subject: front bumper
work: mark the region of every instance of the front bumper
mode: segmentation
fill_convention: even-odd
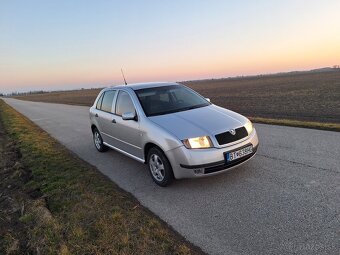
[[[188,149],[183,146],[177,148],[166,152],[166,156],[167,156],[170,162],[173,169],[174,174],[176,179],[185,178],[191,178],[208,176],[218,174],[224,172],[241,164],[244,163],[253,157],[256,153],[259,143],[257,134],[255,128],[250,136],[246,139],[241,142],[228,147],[220,148],[198,149]],[[243,148],[250,145],[254,146],[253,147],[253,153],[232,162],[226,163],[224,156],[225,153],[228,152]]]

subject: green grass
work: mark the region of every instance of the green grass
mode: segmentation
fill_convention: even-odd
[[[31,172],[31,178],[25,185],[22,190],[39,190],[42,196],[31,200],[29,204],[25,206],[25,213],[19,218],[20,222],[26,224],[27,236],[30,250],[38,251],[42,254],[196,254],[202,252],[186,241],[162,221],[140,205],[138,201],[129,194],[123,191],[94,168],[73,155],[64,147],[27,119],[0,100],[0,118],[7,133],[15,142],[22,156],[21,160],[23,165]]]
[[[307,128],[323,130],[334,131],[340,132],[340,124],[336,123],[325,123],[321,122],[303,121],[296,120],[282,119],[260,118],[262,117],[249,117],[250,120],[256,123],[270,124],[275,125],[279,125],[296,127]]]

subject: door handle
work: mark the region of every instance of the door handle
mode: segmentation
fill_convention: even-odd
[[[98,117],[98,114],[95,114],[95,117]]]
[[[113,118],[112,123],[116,123],[116,120],[114,119]]]

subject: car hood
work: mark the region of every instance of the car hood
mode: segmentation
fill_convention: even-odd
[[[245,117],[232,111],[213,105],[208,106],[199,108],[186,111],[157,116],[149,117],[150,120],[168,131],[174,135],[181,140],[188,138],[190,138],[208,135],[212,136],[229,130],[237,128],[246,124],[247,120]]]

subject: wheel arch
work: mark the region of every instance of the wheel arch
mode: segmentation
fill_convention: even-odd
[[[91,126],[91,130],[93,134],[94,132],[95,131],[93,130],[98,129],[96,125],[92,124]]]
[[[152,142],[149,142],[145,144],[144,149],[144,156],[145,162],[143,163],[147,164],[147,160],[149,159],[147,159],[148,153],[149,152],[151,148],[155,147],[159,149],[165,154],[161,147],[156,144]]]

